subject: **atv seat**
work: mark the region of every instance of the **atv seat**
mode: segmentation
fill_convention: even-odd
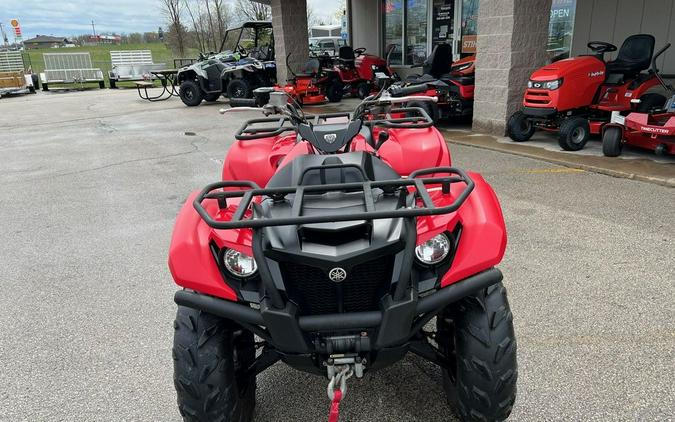
[[[637,34],[628,37],[623,43],[615,60],[606,63],[607,74],[620,74],[627,78],[633,77],[639,74],[640,72],[649,68],[654,50],[655,42],[654,36],[647,34]]]
[[[360,182],[364,181],[364,174],[369,181],[401,179],[399,175],[385,163],[371,154],[364,152],[351,152],[337,155],[304,155],[296,157],[292,162],[279,169],[275,175],[268,181],[267,188],[285,187],[303,185],[335,184],[340,183]],[[344,167],[320,169],[321,166],[334,166],[336,165],[344,165]]]

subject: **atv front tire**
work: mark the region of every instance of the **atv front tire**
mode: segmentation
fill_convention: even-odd
[[[221,94],[222,93],[217,92],[215,93],[209,93],[205,95],[204,100],[207,102],[214,102],[218,100],[220,98]]]
[[[200,105],[202,101],[203,97],[203,93],[198,83],[192,80],[186,80],[181,83],[179,90],[180,97],[184,104],[191,107]]]
[[[583,149],[587,142],[590,136],[590,126],[587,119],[580,117],[571,117],[565,119],[560,126],[558,141],[559,144],[562,149],[568,151],[577,151]]]
[[[179,305],[175,322],[173,355],[174,363],[174,382],[177,393],[178,408],[185,422],[227,421],[238,422],[252,421],[255,404],[256,379],[254,375],[245,375],[244,370],[255,360],[255,347],[252,333],[240,329],[231,322],[206,313]]]
[[[613,126],[605,128],[602,139],[602,146],[603,154],[608,157],[616,157],[620,155],[622,150],[622,132],[621,128]]]
[[[521,111],[517,111],[508,119],[507,128],[508,134],[511,139],[516,142],[524,142],[529,140],[534,135],[535,127],[531,120]]]
[[[455,408],[458,416],[464,421],[503,421],[509,416],[516,398],[517,365],[516,352],[516,342],[513,325],[513,320],[506,294],[506,290],[501,282],[480,291],[448,307],[437,318],[436,342],[447,359],[449,369],[443,371],[443,384],[449,404]]]
[[[248,81],[244,79],[232,79],[227,86],[227,94],[229,98],[249,98],[252,96],[252,92],[251,87]]]
[[[434,123],[437,123],[439,119],[439,112],[437,104],[429,101],[411,101],[413,102],[407,103],[407,107],[416,107],[421,108],[427,113]],[[417,116],[417,113],[414,113],[414,116]]]
[[[370,84],[366,82],[362,82],[358,84],[356,88],[358,97],[361,99],[365,99],[368,95],[369,96],[371,91]]]

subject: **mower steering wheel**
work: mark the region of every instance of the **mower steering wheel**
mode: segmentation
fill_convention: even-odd
[[[609,52],[617,51],[617,47],[611,43],[599,41],[592,41],[587,44],[588,48],[597,53],[602,54]]]
[[[367,49],[362,47],[353,50],[355,54],[355,55],[359,56],[363,54],[366,50]]]

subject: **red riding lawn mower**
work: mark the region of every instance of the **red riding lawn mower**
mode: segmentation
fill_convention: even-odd
[[[568,151],[576,151],[583,148],[592,134],[600,134],[603,126],[609,121],[612,112],[624,113],[629,111],[648,112],[652,109],[662,107],[666,100],[663,95],[646,92],[660,83],[655,61],[669,47],[667,46],[654,55],[655,38],[648,34],[636,34],[628,37],[623,43],[615,60],[607,62],[603,59],[605,53],[616,51],[617,47],[607,42],[593,41],[586,44],[595,54],[560,60],[545,66],[532,73],[524,97],[522,109],[511,116],[508,123],[508,133],[511,139],[517,142],[528,141],[536,129],[559,133],[558,141],[561,148]],[[631,104],[634,99],[640,100],[636,107]],[[641,73],[651,66],[650,72]]]
[[[493,190],[480,174],[454,169],[446,142],[422,108],[400,107],[413,101],[411,96],[392,97],[385,89],[361,102],[352,113],[307,115],[281,92],[271,92],[268,105],[256,109],[268,116],[248,121],[239,130],[224,162],[223,179],[191,194],[178,214],[169,251],[169,269],[179,288],[174,297],[178,306],[174,329],[173,364],[179,411],[186,422],[252,421],[256,399],[256,376],[277,362],[326,378],[330,422],[339,420],[339,405],[347,398],[347,382],[355,382],[366,374],[394,364],[410,352],[440,366],[446,398],[463,421],[503,420],[508,417],[516,399],[517,363],[514,327],[501,272],[496,267],[504,255],[507,234],[500,205]],[[425,87],[403,87],[406,94],[420,93]],[[271,392],[283,401],[283,388]],[[281,413],[277,420],[289,420]]]
[[[326,103],[326,89],[329,85],[331,81],[330,76],[322,69],[319,59],[315,57],[311,58],[305,65],[300,73],[296,74],[288,64],[288,56],[287,59],[287,67],[293,75],[285,86],[280,88],[300,105],[312,105]]]
[[[452,50],[449,44],[444,43],[437,45],[424,63],[418,66],[423,68],[423,75],[411,75],[406,80],[398,83],[404,86],[425,84],[429,89],[419,95],[432,96],[439,98],[437,102],[411,102],[409,106],[424,108],[434,121],[446,118],[466,118],[472,116],[475,82],[475,56],[469,56],[452,63]]]
[[[391,74],[387,61],[375,55],[365,54],[366,48],[361,48],[353,49],[349,45],[340,47],[338,56],[333,62],[333,67],[325,69],[331,80],[326,89],[326,95],[331,102],[339,102],[345,94],[363,99],[371,94],[375,88],[374,81],[376,72]]]
[[[667,85],[660,76],[656,73],[661,83],[670,92],[671,97],[662,109],[658,109],[650,113],[643,113],[633,112],[624,117],[618,112],[612,113],[611,121],[603,129],[602,139],[603,145],[603,152],[605,156],[614,157],[620,155],[624,144],[630,145],[654,151],[658,155],[675,155],[675,90],[671,85]]]

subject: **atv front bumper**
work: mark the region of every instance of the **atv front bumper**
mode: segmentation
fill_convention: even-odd
[[[405,353],[406,344],[435,316],[445,307],[475,292],[502,281],[502,272],[494,267],[421,297],[411,289],[401,301],[395,301],[389,296],[385,296],[379,311],[300,316],[296,314],[297,309],[293,303],[287,302],[283,309],[272,308],[268,301],[262,300],[259,310],[248,305],[201,294],[188,290],[176,291],[175,302],[179,305],[199,310],[231,320],[252,331],[264,339],[274,348],[285,355],[325,353],[318,345],[317,336],[327,333],[355,333],[355,340],[348,341],[357,348],[367,348],[373,351],[395,348],[402,351],[401,358]],[[363,345],[359,337],[368,334],[368,345]]]

